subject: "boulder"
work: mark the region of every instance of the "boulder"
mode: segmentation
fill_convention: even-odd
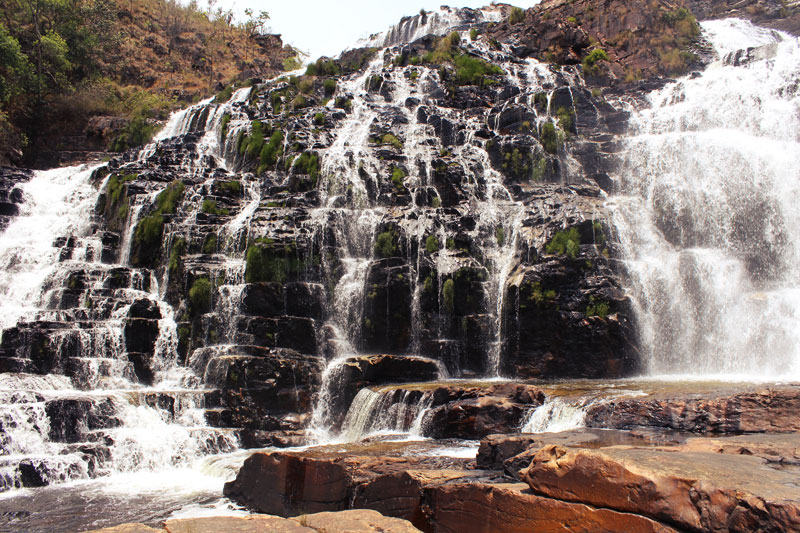
[[[741,453],[731,454],[708,450],[697,451],[697,443],[690,447],[651,448],[624,446],[578,449],[555,445],[547,446],[533,456],[530,466],[522,472],[522,477],[536,494],[550,498],[645,516],[690,531],[792,531],[800,529],[800,494],[796,482],[798,472],[793,468],[774,468],[765,458]],[[795,447],[800,446],[800,435],[794,434],[783,437]]]
[[[501,483],[495,484],[473,483],[455,483],[438,485],[425,490],[425,499],[430,513],[429,518],[437,533],[460,533],[466,531],[477,533],[558,533],[566,531],[579,533],[607,532],[677,533],[675,529],[643,516],[537,496],[523,483]]]

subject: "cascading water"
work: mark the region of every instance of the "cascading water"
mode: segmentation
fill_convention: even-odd
[[[31,361],[8,359],[18,372],[1,374],[0,393],[0,490],[57,483],[132,473],[197,468],[205,456],[234,451],[239,445],[233,431],[209,427],[205,418],[205,394],[199,378],[178,362],[178,333],[173,308],[164,300],[155,271],[130,268],[128,251],[139,216],[160,192],[138,195],[121,242],[120,264],[100,263],[103,246],[90,216],[106,184],[93,181],[95,167],[80,166],[39,172],[27,183],[21,185],[25,199],[20,214],[0,237],[0,291],[5,301],[0,326],[5,329],[4,339],[22,336],[24,342],[41,342],[58,357],[55,368],[45,370],[67,376],[26,374]],[[237,91],[229,103],[214,105],[207,101],[175,114],[153,142],[138,154],[141,162],[157,152],[161,143],[193,131],[203,135],[192,153],[181,163],[192,176],[212,159],[225,160],[218,141],[223,115],[234,129],[242,121],[238,108],[249,94],[249,88]],[[157,317],[158,336],[153,341],[152,386],[141,386],[131,355],[125,353],[128,316],[142,302],[152,302],[151,316]],[[37,331],[10,327],[35,319],[49,326],[47,340],[24,340]],[[255,209],[244,209],[249,212],[233,220],[227,237],[232,241],[244,241],[240,232]],[[82,301],[71,301],[71,290],[83,291]],[[243,260],[233,269],[243,271]],[[228,277],[243,282],[242,275]]]
[[[31,181],[20,186],[25,197],[21,213],[6,230],[0,240],[0,292],[3,296],[3,306],[0,315],[0,331],[14,325],[20,318],[29,317],[39,309],[43,284],[58,268],[59,248],[52,243],[57,237],[74,235],[83,238],[89,235],[91,221],[85,215],[93,209],[97,193],[90,179],[95,167],[81,166],[37,172]]]
[[[517,262],[521,241],[520,229],[525,207],[505,185],[504,176],[493,167],[481,136],[486,126],[486,116],[468,116],[456,110],[437,106],[432,90],[443,83],[437,70],[421,64],[409,78],[407,69],[387,67],[386,58],[399,52],[395,47],[382,50],[363,72],[339,84],[338,92],[355,97],[351,100],[352,112],[335,129],[333,142],[325,152],[319,190],[323,207],[314,210],[315,235],[324,235],[323,228],[334,233],[338,257],[335,266],[342,268],[330,302],[328,329],[336,352],[323,373],[321,392],[316,402],[311,427],[316,443],[354,437],[372,429],[368,422],[379,402],[354,402],[340,436],[331,435],[332,397],[342,368],[363,344],[363,327],[374,319],[363,315],[367,299],[374,297],[375,286],[369,288],[367,279],[378,258],[373,250],[378,232],[387,229],[379,238],[393,235],[393,229],[378,228],[385,216],[396,217],[390,208],[376,207],[370,192],[376,188],[373,175],[387,172],[383,154],[376,159],[375,144],[392,143],[402,147],[402,172],[395,172],[399,166],[387,166],[397,192],[407,192],[416,209],[412,216],[403,216],[398,223],[403,242],[395,244],[415,256],[409,265],[411,283],[409,343],[405,350],[425,354],[424,329],[435,334],[438,346],[457,354],[444,364],[445,374],[459,376],[463,371],[461,341],[448,338],[449,331],[470,329],[466,317],[453,324],[453,281],[464,268],[470,270],[481,295],[474,317],[479,345],[486,347],[481,361],[469,362],[482,375],[499,378],[503,345],[504,298],[508,279]],[[531,59],[521,65],[492,50],[487,42],[470,42],[476,52],[497,62],[507,74],[509,83],[519,90],[509,103],[528,107],[535,94],[553,86],[555,78],[545,65]],[[440,198],[431,175],[443,156],[449,164],[465,174],[461,186],[469,214],[476,222],[468,229],[443,223]],[[436,25],[435,35],[463,29],[497,16],[497,12],[443,11],[446,22],[432,16],[424,23]],[[374,43],[405,44],[417,37],[417,27],[423,20],[416,16],[384,36],[375,37]],[[433,109],[441,122],[456,124],[461,131],[458,142],[449,141],[441,151],[436,149],[441,133],[423,117]],[[422,293],[438,286],[438,308],[447,309],[434,324],[423,324]],[[461,251],[450,245],[453,237],[459,230],[480,246],[480,262],[466,261]],[[433,273],[424,264],[432,254],[436,265]],[[376,132],[386,132],[386,123],[391,123],[391,135]],[[386,409],[401,404],[387,400]],[[360,407],[366,410],[358,415],[351,411]],[[379,78],[378,90],[369,88]],[[395,34],[406,36],[395,43]],[[465,44],[469,31],[464,31],[462,37]],[[425,27],[423,35],[434,31]]]
[[[800,379],[800,217],[796,208],[800,195],[800,95],[796,88],[800,62],[798,39],[736,19],[702,23],[720,58],[699,75],[674,82],[648,96],[652,107],[634,113],[619,176],[621,192],[609,200],[622,244],[638,320],[646,373],[656,375],[732,376],[736,379]]]

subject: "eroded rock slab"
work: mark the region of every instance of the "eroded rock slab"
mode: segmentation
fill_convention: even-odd
[[[745,388],[737,391],[726,390],[698,393],[660,393],[644,397],[619,399],[596,404],[588,409],[586,419],[587,426],[620,429],[629,429],[639,427],[661,428],[698,433],[788,432],[800,431],[800,384]]]
[[[156,529],[140,524],[125,524],[94,531],[89,533],[263,533],[374,533],[382,532],[415,533],[420,531],[405,520],[383,516],[378,511],[368,510],[351,510],[333,513],[329,512],[303,515],[289,519],[267,515],[205,517],[167,520],[162,529]]]
[[[622,532],[673,533],[675,529],[646,517],[604,509],[537,496],[524,483],[480,484],[468,484],[459,483],[438,486],[426,491],[427,501],[431,511],[431,519],[437,533],[461,533],[467,531],[471,533],[500,533],[599,532]]]
[[[224,495],[256,511],[282,516],[291,516],[302,513],[340,511],[350,508],[370,508],[389,515],[410,520],[417,525],[425,522],[420,510],[422,489],[428,485],[462,479],[477,480],[490,478],[484,471],[468,470],[472,460],[449,457],[425,455],[433,446],[423,443],[377,443],[365,445],[333,446],[302,452],[257,452],[246,460],[235,480],[225,485]]]
[[[800,487],[797,482],[800,468],[781,465],[778,469],[765,458],[743,453],[722,453],[718,452],[741,450],[749,441],[733,437],[728,440],[722,438],[703,442],[699,439],[674,447],[650,448],[626,446],[614,446],[597,449],[579,449],[556,445],[545,446],[533,456],[530,466],[521,474],[534,493],[551,498],[642,515],[689,531],[797,531],[800,527]],[[800,444],[800,434],[773,436],[772,449],[795,451]],[[754,442],[761,446],[761,454],[766,455],[768,442]]]

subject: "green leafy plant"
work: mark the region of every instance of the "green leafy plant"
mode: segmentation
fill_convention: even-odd
[[[374,247],[375,254],[380,258],[396,257],[398,250],[398,236],[396,232],[392,230],[388,230],[379,234],[375,242]]]
[[[554,124],[551,122],[546,122],[541,126],[540,140],[545,151],[552,154],[557,154],[560,144],[559,137]]]
[[[212,288],[210,280],[206,277],[202,277],[195,279],[189,292],[189,302],[192,315],[199,315],[209,311],[211,307],[211,302]]]
[[[201,211],[204,213],[216,215],[220,215],[225,216],[230,214],[228,209],[218,207],[216,201],[211,199],[204,199],[201,206]]]
[[[525,19],[525,13],[523,9],[519,7],[513,7],[509,15],[508,20],[509,24],[517,24],[523,22]]]
[[[447,279],[443,285],[443,289],[442,293],[443,301],[445,308],[449,313],[452,313],[454,309],[455,285],[453,279]]]
[[[582,60],[582,64],[585,74],[594,75],[599,73],[597,63],[599,61],[608,61],[609,57],[606,51],[601,48],[595,48]]]
[[[425,244],[425,249],[428,254],[432,254],[438,252],[440,249],[440,245],[439,241],[437,237],[433,235],[429,235],[426,239]]]
[[[589,300],[589,304],[587,305],[585,313],[587,317],[594,316],[602,318],[606,318],[608,315],[610,310],[610,306],[609,302],[603,300],[597,299],[592,295]]]
[[[545,248],[546,253],[562,255],[565,254],[572,259],[576,258],[580,250],[581,241],[579,232],[577,227],[573,227],[569,229],[557,232],[547,244]]]

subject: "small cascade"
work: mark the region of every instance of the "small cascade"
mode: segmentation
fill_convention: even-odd
[[[547,399],[545,403],[531,411],[523,422],[520,429],[521,433],[538,433],[566,431],[583,427],[588,403],[582,400],[576,401],[570,401],[557,397]]]
[[[800,375],[800,288],[797,283],[800,263],[800,221],[796,207],[800,194],[800,120],[796,112],[800,99],[795,88],[800,65],[800,46],[796,38],[735,19],[702,23],[707,36],[715,47],[719,59],[698,76],[677,81],[649,95],[651,107],[634,113],[623,156],[619,193],[610,200],[629,272],[647,374],[737,376],[753,379],[798,379]]]
[[[441,6],[439,11],[425,12],[405,18],[385,32],[374,35],[359,45],[384,48],[413,42],[427,35],[441,36],[455,30],[466,29],[476,24],[500,21],[502,13],[499,9],[495,10],[487,9],[452,8],[447,6]]]
[[[419,438],[424,436],[424,418],[433,401],[433,394],[429,391],[424,392],[420,391],[398,389],[378,390],[363,388],[358,393],[349,408],[337,441],[342,442],[356,442],[373,435],[395,435],[402,434],[409,438]]]

